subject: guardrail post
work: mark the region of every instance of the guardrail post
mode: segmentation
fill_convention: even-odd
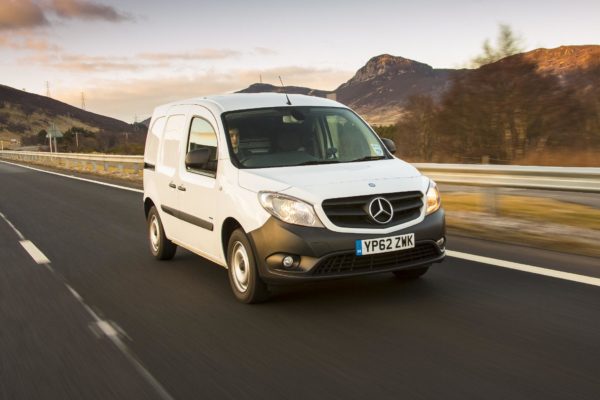
[[[484,207],[485,211],[493,215],[496,215],[498,211],[498,189],[495,187],[488,187],[483,189],[483,195]]]

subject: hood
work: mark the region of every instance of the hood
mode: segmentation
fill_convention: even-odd
[[[422,183],[423,179],[419,171],[408,163],[395,158],[393,159],[361,162],[290,167],[255,169],[241,169],[239,173],[239,185],[247,189],[256,192],[264,190],[283,192],[316,203],[328,198],[355,196],[361,195],[410,190],[422,190]]]

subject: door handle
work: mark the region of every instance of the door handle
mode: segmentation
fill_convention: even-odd
[[[170,189],[171,188],[176,188],[176,187],[175,183],[171,182],[169,184]]]
[[[186,190],[185,186],[181,185],[176,188],[181,191],[186,191]]]

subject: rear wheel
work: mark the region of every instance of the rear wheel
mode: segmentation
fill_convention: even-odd
[[[257,303],[266,300],[269,296],[268,287],[261,279],[258,272],[253,251],[248,239],[243,230],[238,227],[232,234],[229,240],[228,247],[228,272],[230,285],[235,296],[238,300],[244,303]]]
[[[413,279],[417,279],[423,275],[427,272],[430,266],[429,265],[421,267],[408,269],[393,271],[393,273],[397,278],[409,280]]]
[[[156,208],[153,205],[148,214],[148,230],[150,251],[154,257],[160,260],[169,260],[173,258],[176,252],[177,246],[168,239],[165,234],[161,219]]]

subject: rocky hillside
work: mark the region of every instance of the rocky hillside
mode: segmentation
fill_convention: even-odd
[[[404,58],[385,54],[371,58],[364,67],[358,70],[354,77],[337,88],[335,92],[338,100],[354,109],[374,124],[391,124],[396,122],[401,115],[404,104],[412,95],[428,95],[436,99],[447,90],[452,79],[457,76],[465,73],[465,70],[435,69],[426,64]]]
[[[373,124],[382,125],[392,124],[402,119],[408,99],[415,95],[425,95],[438,101],[454,82],[465,78],[476,71],[468,69],[436,69],[426,64],[401,57],[385,54],[374,57],[358,70],[354,76],[331,93],[335,93],[337,100],[353,108]],[[600,46],[595,45],[587,46],[564,46],[552,49],[538,49],[508,57],[495,63],[504,68],[508,69],[517,64],[530,64],[542,75],[550,75],[558,77],[564,85],[571,87],[576,91],[594,95],[600,92],[598,81],[600,74]],[[280,87],[264,84],[255,84],[240,92],[260,92],[281,91]],[[324,96],[331,92],[299,87],[288,87],[289,92]]]

